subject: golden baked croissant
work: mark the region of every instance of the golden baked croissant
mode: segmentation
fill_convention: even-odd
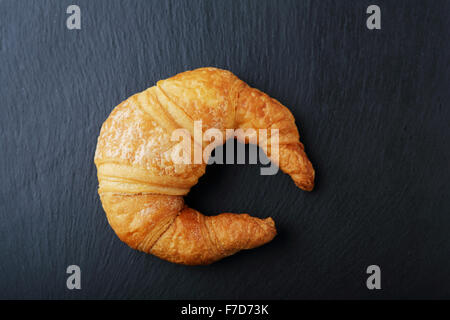
[[[133,248],[152,254],[171,262],[192,265],[208,264],[245,249],[251,249],[271,241],[277,233],[272,218],[260,219],[244,214],[225,213],[215,216],[206,216],[184,205],[183,197],[205,172],[206,162],[194,164],[175,163],[168,154],[177,142],[171,140],[171,132],[182,127],[192,134],[194,121],[202,120],[202,131],[215,127],[223,132],[230,128],[278,129],[279,135],[278,158],[272,157],[269,147],[264,146],[263,150],[283,171],[291,176],[297,186],[305,190],[312,190],[314,183],[314,170],[304,151],[293,116],[288,109],[267,95],[249,86],[228,71],[212,68],[202,68],[196,70],[184,72],[166,80],[158,81],[157,85],[132,96],[117,106],[102,126],[95,155],[95,162],[98,172],[100,198],[110,224],[120,239]]]

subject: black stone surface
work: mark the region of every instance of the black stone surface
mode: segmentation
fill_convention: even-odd
[[[0,2],[0,235],[0,298],[127,298],[173,299],[268,298],[275,299],[316,298],[450,298],[450,108],[449,52],[450,1],[247,1],[26,1],[4,0]],[[108,224],[96,191],[97,181],[93,158],[100,127],[115,105],[131,95],[153,85],[158,80],[200,66],[213,66],[229,69],[244,80],[281,101],[292,110],[308,153],[317,171],[316,190],[310,194],[300,190],[281,172],[274,176],[260,176],[258,165],[213,165],[189,195],[186,202],[207,215],[222,212],[246,212],[259,217],[273,216],[280,233],[272,243],[234,256],[207,267],[188,267],[175,265],[127,248],[115,235]],[[366,287],[366,268],[375,263],[382,269],[382,291],[369,291]],[[372,3],[382,7],[382,30],[370,31],[366,28],[366,9]],[[82,271],[82,290],[66,290],[66,266],[78,264]],[[72,3],[81,6],[82,29],[78,31],[66,29],[66,8]]]

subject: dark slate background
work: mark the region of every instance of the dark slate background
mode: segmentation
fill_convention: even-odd
[[[152,299],[267,298],[450,298],[450,160],[449,57],[450,1],[248,1],[29,1],[1,0],[0,5],[0,96],[1,100],[0,215],[0,298],[148,298]],[[153,85],[157,80],[200,66],[215,66],[228,69],[249,83],[275,97],[292,110],[307,151],[317,171],[317,189],[311,193],[302,192],[283,174],[260,177],[258,165],[213,165],[187,198],[187,203],[208,215],[223,212],[247,212],[260,217],[273,216],[280,233],[272,243],[234,256],[207,267],[190,267],[175,265],[130,249],[119,241],[108,224],[96,191],[97,181],[93,158],[100,127],[115,105],[135,93]],[[382,7],[382,31],[369,31],[366,27],[366,7],[372,3]],[[77,263],[82,269],[82,291],[66,290],[66,266]],[[382,270],[382,291],[370,291],[365,287],[367,265],[378,264]],[[82,12],[82,30],[72,32],[65,27],[67,5],[78,4]]]

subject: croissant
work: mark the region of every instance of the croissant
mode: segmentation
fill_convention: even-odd
[[[178,128],[192,133],[194,121],[201,121],[203,131],[213,127],[225,133],[222,143],[227,139],[226,129],[250,128],[261,129],[278,129],[279,135],[278,158],[272,155],[270,145],[262,147],[269,158],[284,172],[290,175],[298,187],[308,191],[312,190],[314,183],[314,170],[304,151],[293,116],[288,109],[276,100],[256,89],[252,88],[228,71],[215,68],[202,68],[191,71],[183,72],[169,79],[158,81],[157,85],[132,96],[117,106],[103,124],[98,139],[95,157],[99,183],[99,195],[109,223],[119,238],[133,248],[175,263],[190,265],[209,264],[242,250],[258,247],[272,240],[277,232],[272,218],[260,219],[244,214],[223,213],[216,216],[205,216],[184,204],[183,197],[205,172],[207,162],[187,164],[174,162],[169,154],[177,142],[171,140],[171,133]],[[249,139],[241,139],[245,144]]]

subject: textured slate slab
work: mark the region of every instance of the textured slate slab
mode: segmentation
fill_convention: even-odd
[[[449,1],[60,1],[22,1],[4,0],[0,2],[0,90],[1,106],[0,129],[0,298],[397,298],[450,297],[450,197],[449,20]],[[247,212],[260,217],[273,216],[280,231],[275,241],[261,248],[239,254],[208,267],[184,267],[132,250],[118,240],[108,225],[96,192],[97,182],[93,156],[100,127],[114,106],[130,95],[154,84],[158,80],[201,65],[227,68],[252,85],[287,104],[296,117],[305,146],[317,170],[317,189],[311,193],[302,192],[282,173],[269,177],[260,177],[258,165],[211,166],[186,201],[208,215],[223,212]],[[382,267],[382,291],[375,292],[365,289],[366,267],[374,263]],[[365,27],[366,7],[377,3],[382,9],[382,30],[370,31]],[[82,30],[70,31],[65,27],[66,7],[73,3],[81,6]],[[78,264],[82,271],[82,291],[65,289],[67,265]]]

